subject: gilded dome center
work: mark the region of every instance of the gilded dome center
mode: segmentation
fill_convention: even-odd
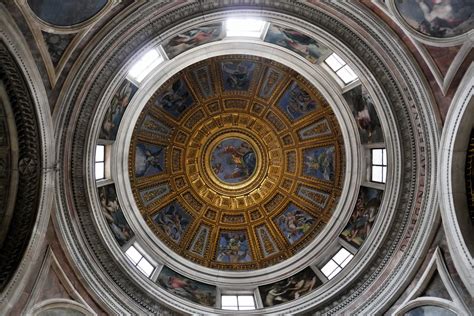
[[[275,264],[289,258],[310,243],[330,220],[342,190],[344,163],[343,142],[339,126],[332,109],[317,89],[298,73],[276,62],[259,57],[244,55],[227,55],[207,59],[184,69],[165,82],[153,95],[140,115],[133,133],[129,160],[131,185],[138,208],[150,228],[163,243],[173,251],[192,262],[215,269],[234,270],[255,270]]]

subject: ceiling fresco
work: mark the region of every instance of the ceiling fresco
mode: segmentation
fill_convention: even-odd
[[[134,128],[129,157],[129,174],[134,197],[142,215],[155,235],[175,252],[193,262],[211,268],[229,270],[254,270],[275,264],[292,256],[311,242],[330,219],[341,194],[345,162],[342,136],[333,111],[315,87],[294,71],[276,62],[254,56],[228,55],[213,58],[197,63],[176,74],[158,89],[147,103]]]

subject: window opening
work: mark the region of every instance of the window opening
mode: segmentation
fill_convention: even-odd
[[[105,145],[96,145],[95,160],[95,179],[97,180],[104,179],[105,177]]]
[[[128,76],[135,81],[139,83],[154,69],[165,60],[157,49],[156,49],[152,49],[140,57],[132,66],[129,71]]]
[[[371,152],[371,181],[376,182],[382,183],[386,183],[387,166],[387,162],[386,149],[381,148],[383,149],[372,149]]]
[[[131,261],[136,268],[147,277],[150,277],[153,272],[155,268],[142,254],[134,245],[133,245],[129,247],[125,253],[126,255]]]
[[[252,295],[222,295],[221,298],[221,303],[222,309],[229,310],[254,310],[255,308],[255,303],[254,296]]]
[[[332,53],[325,61],[325,62],[336,74],[346,85],[351,82],[357,79],[358,77],[349,65],[341,58],[337,55],[338,54]]]
[[[261,36],[267,22],[261,20],[249,18],[231,18],[225,21],[226,35],[228,37],[253,37],[258,38]]]
[[[353,256],[349,251],[344,248],[342,248],[322,267],[321,271],[329,280],[331,279],[339,273],[350,261],[353,257]]]

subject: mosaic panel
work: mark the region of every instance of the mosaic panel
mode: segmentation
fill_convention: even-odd
[[[135,175],[138,177],[151,176],[156,175],[162,173],[166,169],[165,164],[166,147],[161,145],[157,145],[144,143],[138,143],[136,147],[135,154]]]
[[[245,91],[249,90],[250,86],[256,66],[255,62],[244,60],[239,60],[235,61],[225,61],[221,63],[221,68],[223,85],[223,89],[226,91],[232,90]]]
[[[252,256],[250,248],[248,236],[246,230],[239,230],[235,231],[221,231],[219,235],[218,244],[218,248],[216,252],[216,261],[224,263],[244,263],[252,261]]]
[[[156,107],[162,110],[174,118],[180,118],[183,113],[189,108],[194,105],[194,100],[192,95],[184,79],[179,78],[170,85],[168,87],[165,91],[157,96],[154,102]]]
[[[192,220],[191,215],[175,200],[161,209],[157,213],[152,216],[152,221],[161,232],[165,234],[168,238],[174,242],[179,243],[189,226]]]
[[[335,150],[334,146],[324,147],[312,148],[303,150],[303,175],[323,180],[329,181],[333,181],[335,176],[335,170],[334,166],[335,156]]]
[[[320,207],[318,208],[324,209],[326,206],[328,202],[330,195],[329,193],[316,189],[317,188],[310,187],[303,185],[299,185],[297,191],[297,195],[301,197],[309,202],[314,205]]]
[[[193,253],[198,255],[201,257],[203,257],[205,253],[208,249],[208,245],[210,236],[210,232],[211,230],[209,226],[205,225],[201,225],[195,236],[192,241],[189,250]]]
[[[263,225],[256,228],[256,233],[259,243],[263,258],[264,257],[268,257],[278,252],[279,251],[278,247],[276,243],[271,236],[266,226]]]
[[[280,230],[282,234],[291,245],[299,241],[306,233],[310,231],[315,222],[314,218],[302,209],[291,203],[290,203],[281,214],[274,219],[275,224],[277,225]]]
[[[295,81],[293,81],[284,92],[282,96],[278,102],[278,106],[281,111],[292,121],[300,119],[315,111],[320,106],[317,100],[313,99],[309,93]]]
[[[270,67],[266,69],[260,89],[258,95],[260,98],[267,99],[271,97],[275,91],[277,87],[281,82],[284,77],[284,75],[280,70],[273,68]]]
[[[165,196],[171,192],[171,191],[170,187],[168,183],[160,183],[155,186],[139,190],[140,197],[144,206],[146,207],[161,199]]]
[[[208,98],[214,95],[213,85],[211,80],[211,76],[210,69],[209,65],[205,65],[203,66],[198,68],[194,70],[193,71],[193,75],[195,79],[198,84],[200,92],[203,97]]]
[[[320,120],[305,127],[299,130],[298,133],[300,140],[306,140],[323,137],[330,136],[332,133],[331,129],[327,120],[327,119],[323,118],[325,119]]]
[[[215,286],[210,285],[190,279],[164,266],[159,275],[157,281],[158,285],[160,286],[170,293],[201,305],[205,306],[214,307],[216,303],[217,290]]]

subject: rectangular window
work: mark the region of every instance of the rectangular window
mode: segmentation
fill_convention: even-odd
[[[105,145],[96,145],[95,162],[95,179],[97,180],[104,179],[105,177]]]
[[[142,254],[134,245],[133,245],[129,247],[125,253],[126,255],[137,269],[147,277],[150,277],[153,272],[155,268]]]
[[[261,36],[267,22],[261,20],[249,18],[231,18],[225,21],[226,35],[228,37],[251,37],[258,38]]]
[[[342,248],[321,268],[321,272],[330,280],[331,279],[339,273],[350,261],[353,257],[353,255],[348,251],[344,248]]]
[[[222,295],[221,298],[221,303],[222,309],[229,310],[254,310],[255,308],[255,301],[253,295]]]
[[[346,64],[342,58],[340,58],[337,54],[333,53],[325,60],[325,62],[336,74],[344,83],[345,84],[347,84],[357,79],[358,77],[349,65]]]
[[[129,71],[128,76],[135,81],[139,83],[154,69],[165,60],[157,49],[152,49],[147,52],[138,59],[132,66]]]
[[[387,162],[386,149],[372,149],[371,152],[371,181],[376,182],[382,183],[386,183],[387,166]]]

